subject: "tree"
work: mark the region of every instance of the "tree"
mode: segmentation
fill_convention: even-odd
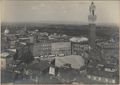
[[[25,45],[25,46],[18,48],[15,55],[14,54],[14,59],[15,61],[18,60],[20,61],[15,63],[16,64],[16,68],[15,66],[14,70],[19,71],[20,71],[20,75],[24,76],[24,70],[28,64],[30,64],[34,59],[33,55],[30,49],[30,45]],[[14,79],[18,77],[18,73],[15,73],[14,78]]]
[[[18,47],[18,48],[15,55],[14,56],[14,60],[20,60],[19,64],[23,63],[27,64],[31,63],[34,59],[33,55],[30,49],[30,45],[26,45],[22,47]]]
[[[22,50],[22,57],[21,55],[20,60],[27,64],[31,63],[34,59],[33,55],[30,49],[29,45],[26,45]]]

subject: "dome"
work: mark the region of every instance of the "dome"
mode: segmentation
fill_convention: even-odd
[[[9,30],[6,28],[4,32],[4,34],[9,34]]]
[[[81,42],[88,41],[88,38],[84,37],[74,37],[70,38],[70,41],[75,42]]]

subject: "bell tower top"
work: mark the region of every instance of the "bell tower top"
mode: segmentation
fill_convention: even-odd
[[[89,5],[89,10],[90,14],[88,15],[88,19],[89,23],[95,23],[96,19],[97,18],[95,13],[96,7],[94,3],[95,2],[91,2],[90,7]]]
[[[95,15],[95,11],[96,7],[94,3],[95,2],[92,2],[89,8],[90,14],[94,16]]]

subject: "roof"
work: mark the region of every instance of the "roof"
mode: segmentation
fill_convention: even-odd
[[[50,66],[48,62],[49,61],[41,61],[39,62],[34,62],[29,65],[28,65],[27,69],[35,70],[42,71],[46,69]]]
[[[80,67],[84,65],[84,60],[81,56],[75,55],[71,55],[69,56],[59,57],[55,57],[55,66],[59,67],[64,66],[67,62],[67,64],[71,64],[71,67],[75,69],[80,69]]]
[[[70,41],[75,42],[79,42],[88,41],[88,38],[84,37],[74,37],[70,38]]]
[[[8,49],[9,51],[16,52],[16,49]]]
[[[5,52],[3,52],[2,54],[1,52],[1,57],[6,58],[8,55],[9,57],[9,53]]]

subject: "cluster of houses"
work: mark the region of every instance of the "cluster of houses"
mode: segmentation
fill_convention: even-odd
[[[88,62],[90,63],[86,66],[86,59],[89,58],[89,50],[92,48],[89,46],[89,42],[88,38],[84,37],[76,37],[68,38],[68,36],[66,35],[62,36],[61,40],[59,35],[58,37],[57,34],[50,35],[49,39],[45,37],[49,35],[46,33],[40,34],[39,36],[37,35],[39,33],[34,33],[36,34],[25,37],[16,38],[11,40],[11,42],[15,42],[3,49],[5,49],[1,54],[1,69],[4,70],[13,69],[11,68],[16,67],[13,65],[14,61],[13,57],[16,52],[16,48],[17,44],[18,43],[24,47],[29,41],[30,45],[31,51],[34,57],[34,61],[32,61],[26,68],[25,67],[23,72],[25,76],[23,77],[26,78],[27,78],[37,83],[41,81],[41,76],[46,76],[50,79],[56,78],[61,80],[65,78],[65,77],[63,74],[68,71],[68,77],[66,76],[69,80],[70,76],[76,75],[76,76],[73,77],[68,81],[75,80],[77,75],[74,73],[78,73],[82,72],[85,73],[87,78],[91,80],[92,80],[105,83],[116,83],[118,78],[117,79],[118,71],[118,53],[118,43],[115,42],[110,40],[109,42],[97,42],[96,49],[97,47],[96,53],[98,53],[97,58],[99,57],[105,61],[104,63],[100,63],[98,62],[91,65],[92,60]],[[5,38],[9,37],[9,31],[10,30],[6,29],[4,34],[5,36]],[[20,73],[18,68],[15,72]],[[85,66],[85,67],[81,72],[81,67],[84,67]],[[74,71],[72,75],[72,72],[70,71]],[[7,39],[5,41],[7,42],[8,41]],[[58,38],[60,39],[55,39]]]

